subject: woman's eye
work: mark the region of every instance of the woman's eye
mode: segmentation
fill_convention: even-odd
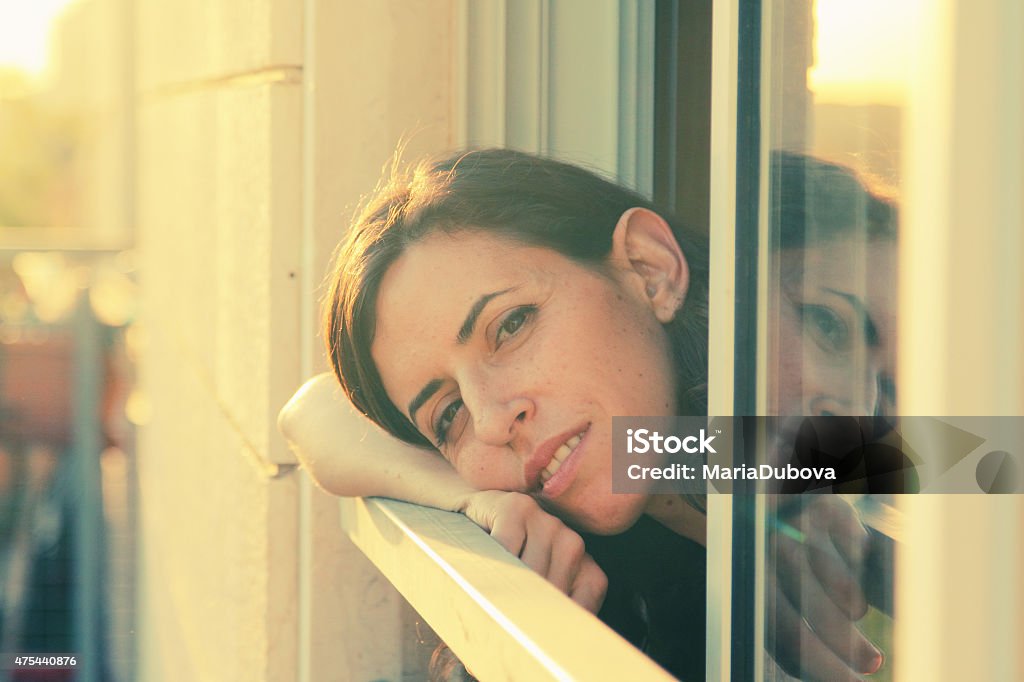
[[[535,306],[521,306],[508,313],[505,318],[501,320],[495,338],[496,345],[499,345],[509,338],[517,334],[526,324],[536,311]]]
[[[845,321],[834,311],[830,307],[814,305],[804,305],[802,312],[802,316],[805,328],[819,344],[830,350],[839,351],[847,350],[849,346],[849,328]]]
[[[440,414],[435,422],[434,429],[436,439],[437,447],[440,448],[447,442],[449,432],[457,417],[459,410],[463,407],[463,402],[460,398],[449,403]]]

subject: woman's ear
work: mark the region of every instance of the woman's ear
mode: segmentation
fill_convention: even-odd
[[[624,272],[627,280],[632,280],[640,288],[641,296],[648,302],[659,321],[664,324],[672,320],[685,299],[689,283],[689,268],[684,254],[667,222],[655,212],[641,207],[633,207],[622,214],[613,233],[612,258]]]

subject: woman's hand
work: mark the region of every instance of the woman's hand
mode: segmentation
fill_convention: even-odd
[[[532,497],[520,493],[497,491],[482,491],[470,495],[461,511],[491,534],[500,544],[577,603],[596,614],[603,602],[607,588],[607,577],[585,550],[583,539],[560,520],[543,510]]]
[[[856,628],[856,622],[866,614],[867,604],[859,579],[869,537],[855,511],[846,501],[833,495],[817,495],[792,518],[780,518],[778,529],[771,534],[768,550],[773,559],[768,565],[766,584],[768,646],[777,662],[789,673],[811,680],[861,680],[861,675],[876,672],[882,665],[884,655]]]

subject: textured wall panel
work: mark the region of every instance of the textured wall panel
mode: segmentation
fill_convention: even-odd
[[[136,8],[138,81],[140,89],[145,92],[238,74],[265,70],[269,67],[302,64],[302,4],[285,0],[179,0],[172,2],[161,0],[140,0]]]
[[[300,224],[298,152],[300,91],[295,84],[204,89],[152,98],[139,107],[139,154],[138,215],[148,344],[142,365],[142,385],[153,403],[153,419],[140,433],[140,586],[139,643],[141,679],[291,679],[296,668],[297,492],[294,478],[271,479],[260,465],[272,445],[276,409],[283,397],[271,394],[276,376],[295,371],[294,353],[272,353],[270,348],[296,348],[295,289],[288,287],[298,241],[279,226],[285,221]]]

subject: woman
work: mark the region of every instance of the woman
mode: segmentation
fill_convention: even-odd
[[[340,251],[326,310],[328,349],[340,384],[357,410],[400,439],[421,447],[435,447],[444,461],[427,452],[406,450],[360,461],[339,461],[348,433],[329,433],[337,409],[323,380],[306,387],[282,412],[281,426],[318,482],[335,494],[391,496],[467,513],[514,553],[586,607],[596,610],[604,597],[604,575],[584,553],[578,536],[539,509],[534,499],[578,529],[602,535],[622,533],[645,515],[670,532],[703,575],[704,514],[675,497],[611,494],[611,416],[706,414],[707,238],[669,223],[643,198],[576,167],[505,150],[483,150],[420,165],[408,175],[394,175],[359,216]],[[865,642],[836,651],[809,632],[822,651],[822,670],[874,670],[881,655]],[[701,656],[675,669],[684,679],[700,675]],[[812,627],[794,611],[790,625],[797,642]],[[698,630],[703,633],[703,614],[692,614]]]
[[[769,397],[769,413],[785,417],[780,438],[790,451],[797,450],[792,462],[811,467],[834,463],[845,482],[835,489],[850,492],[911,492],[918,489],[912,463],[898,450],[899,439],[890,430],[895,407],[896,261],[897,214],[895,204],[873,191],[850,169],[795,153],[775,152],[772,157],[772,214],[778,270],[771,278],[779,283],[770,309],[776,313],[769,321],[769,385],[777,388]],[[812,449],[854,453],[843,461],[824,461],[828,457],[806,455]],[[802,492],[806,482],[787,482],[782,492]],[[800,448],[800,435],[810,433],[815,448]],[[838,415],[849,415],[859,419],[834,419]],[[817,447],[831,441],[832,448]]]
[[[774,223],[777,239],[780,288],[774,350],[768,354],[778,360],[773,383],[779,387],[772,413],[783,415],[806,415],[837,414],[852,415],[893,414],[895,395],[895,292],[897,212],[894,203],[868,189],[850,169],[795,153],[775,152],[772,157]]]

